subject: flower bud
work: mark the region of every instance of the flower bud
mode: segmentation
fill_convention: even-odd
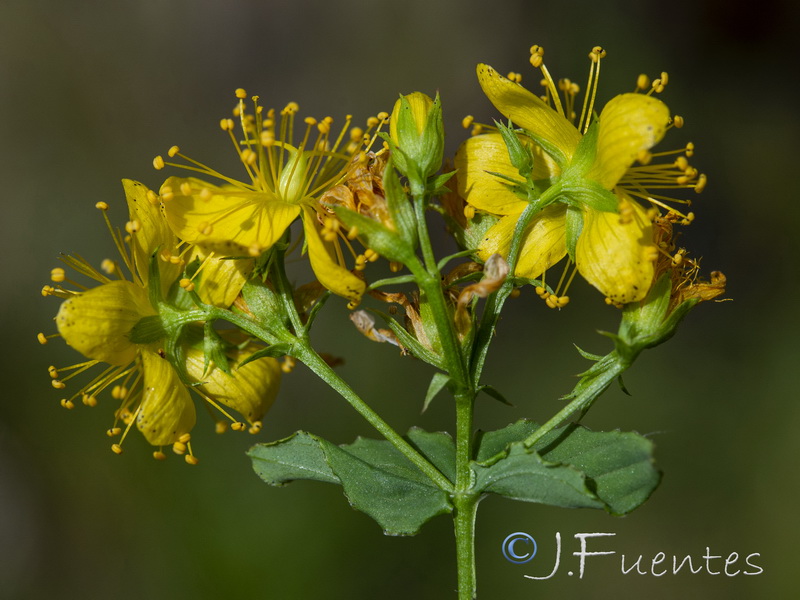
[[[424,184],[426,179],[440,169],[443,155],[444,137],[442,121],[441,104],[438,97],[434,100],[419,91],[405,96],[401,96],[395,105],[390,118],[390,137],[393,153],[393,161],[398,170],[409,178],[412,184]]]

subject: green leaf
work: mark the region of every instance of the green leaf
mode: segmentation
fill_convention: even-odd
[[[227,346],[218,333],[214,330],[212,322],[208,321],[204,324],[204,337],[203,341],[204,359],[204,369],[207,369],[212,362],[225,373],[230,375],[230,370],[228,360],[225,351]]]
[[[585,475],[571,466],[547,461],[531,450],[526,449],[520,441],[511,444],[504,458],[489,466],[474,463],[473,467],[476,477],[475,487],[477,491],[492,493],[519,500],[569,508],[604,508],[603,502],[594,495],[589,487]]]
[[[452,507],[447,493],[437,486],[389,442],[359,438],[351,445],[338,446],[307,432],[297,432],[288,438],[276,442],[256,445],[248,451],[256,473],[268,484],[280,486],[297,479],[304,479],[341,484],[350,505],[373,518],[384,530],[387,535],[414,535],[426,521],[437,515],[452,512]],[[455,470],[455,451],[452,439],[444,433],[429,433],[413,428],[407,437],[435,466],[453,480]]]
[[[494,399],[508,406],[515,406],[511,402],[507,400],[503,394],[498,390],[492,386],[488,385],[483,385],[478,388],[477,392],[483,392]]]
[[[566,507],[585,506],[605,509],[616,515],[626,514],[641,505],[660,483],[661,473],[653,466],[653,443],[639,434],[628,432],[594,432],[575,424],[549,432],[531,448],[526,449],[521,441],[537,430],[538,424],[523,419],[498,431],[482,433],[477,444],[477,460],[473,465],[477,490],[494,493],[521,500]]]
[[[276,294],[267,283],[263,283],[257,279],[251,279],[246,281],[242,289],[242,296],[258,322],[263,324],[273,331],[286,331],[288,319],[284,308]]]
[[[444,373],[438,372],[433,375],[426,394],[423,405],[422,412],[425,412],[432,401],[438,394],[451,380],[450,376]]]
[[[414,256],[413,247],[397,233],[389,229],[378,222],[365,216],[341,206],[334,207],[334,208],[337,217],[349,228],[357,227],[359,238],[363,238],[366,246],[389,260],[407,264]]]
[[[253,467],[257,475],[268,484],[275,486],[281,486],[298,479],[313,480],[331,483],[341,483],[328,465],[319,438],[308,433],[300,431],[285,439],[269,443],[255,445],[247,453],[252,460]]]
[[[280,343],[276,344],[272,344],[253,353],[239,363],[237,369],[253,361],[264,357],[281,358],[291,353],[292,345],[287,343]]]
[[[574,262],[577,242],[583,228],[583,214],[581,209],[571,206],[567,206],[565,224],[567,253]]]
[[[328,464],[341,481],[346,496],[352,507],[369,515],[382,527],[387,535],[415,535],[425,522],[438,515],[451,512],[452,508],[447,493],[436,486],[389,442],[359,438],[352,445],[340,447],[321,440]]]

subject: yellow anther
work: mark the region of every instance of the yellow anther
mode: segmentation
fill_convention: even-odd
[[[120,400],[124,399],[128,395],[128,390],[125,386],[117,385],[112,388],[111,394],[113,399]]]
[[[116,444],[112,444],[111,448],[114,453],[119,455],[123,453],[123,449],[122,449],[121,445],[114,443]]]
[[[159,460],[164,460],[168,457],[166,455],[163,451],[159,450],[155,450],[152,455],[154,459]]]
[[[181,264],[184,262],[183,261],[180,256],[173,256],[175,255],[171,256],[168,259],[171,264]]]
[[[191,454],[187,454],[189,455],[185,455],[185,462],[190,465],[196,465],[199,463],[199,459],[195,456]]]
[[[95,204],[95,208],[99,209],[100,210],[106,211],[109,209],[109,205],[105,202],[101,201]]]
[[[513,72],[509,72],[507,76],[509,80],[517,83],[521,83],[522,79],[522,75],[519,73]]]
[[[679,156],[675,161],[674,165],[675,165],[679,170],[684,171],[689,167],[689,164],[687,158],[683,156]]]
[[[188,182],[183,182],[180,187],[181,194],[185,196],[191,196],[192,194],[192,187],[190,183]]]
[[[63,282],[66,278],[66,274],[64,268],[57,267],[52,269],[50,275],[51,281],[58,283]]]
[[[464,215],[467,220],[472,220],[475,216],[475,209],[471,204],[470,206],[469,204],[464,207],[463,211]]]
[[[545,303],[548,307],[554,309],[558,307],[557,301],[558,297],[554,294],[551,294],[546,298]]]
[[[260,432],[263,426],[262,422],[260,421],[255,421],[250,427],[247,431],[251,434],[256,434]]]
[[[482,134],[484,131],[484,126],[481,124],[475,124],[472,129],[470,133],[472,136],[476,136]]]
[[[159,202],[159,198],[157,194],[153,191],[148,189],[146,195],[148,201],[153,205],[157,205]]]
[[[346,237],[350,240],[354,240],[358,235],[359,231],[357,226],[353,226],[348,232]]]
[[[163,186],[161,190],[161,197],[163,201],[167,202],[171,201],[174,197],[174,190],[169,186]]]
[[[120,427],[114,427],[107,430],[106,433],[108,437],[114,437],[121,434],[122,430]]]
[[[56,367],[52,365],[48,367],[48,372],[51,378],[53,379],[57,379],[58,377],[58,371]]]
[[[647,165],[651,162],[652,158],[652,154],[648,149],[643,149],[639,151],[637,157],[637,161],[643,165]]]
[[[662,85],[665,86],[668,84],[668,73],[666,72],[661,72],[661,77],[660,77]]]
[[[521,290],[518,288],[514,288],[511,292],[509,296],[509,297],[513,299],[518,298],[521,294]]]
[[[186,444],[185,444],[181,442],[177,441],[173,443],[172,448],[174,453],[180,455],[182,455],[186,453],[187,448]]]
[[[125,224],[125,229],[127,233],[132,234],[139,232],[141,229],[141,224],[138,220],[134,219],[135,220],[129,221]]]
[[[67,386],[61,381],[56,379],[52,379],[51,382],[52,387],[56,389],[63,389]]]
[[[153,165],[156,170],[161,170],[165,167],[165,163],[162,156],[158,155],[160,156],[156,156],[153,160]]]
[[[364,253],[366,260],[370,262],[374,262],[378,260],[380,256],[378,253],[371,249],[366,249]]]
[[[176,145],[172,145],[169,149],[167,153],[170,158],[174,157],[175,156],[180,152],[180,148]]]
[[[698,171],[695,167],[688,166],[684,171],[684,175],[690,180],[696,178],[698,175]]]
[[[704,174],[700,174],[697,182],[695,186],[695,193],[701,193],[706,186],[707,182],[707,176]]]
[[[548,295],[548,292],[546,288],[542,286],[537,286],[535,289],[536,294],[541,298],[543,298]]]
[[[689,212],[681,221],[682,226],[683,225],[690,225],[695,219],[695,215],[693,212]]]
[[[650,262],[655,262],[659,256],[659,252],[657,247],[653,246],[649,246],[643,249],[643,260]]]
[[[229,132],[233,130],[235,126],[233,119],[228,118],[224,118],[220,120],[220,126],[223,131],[227,131]]]
[[[248,254],[252,257],[256,257],[260,256],[263,251],[263,249],[261,245],[257,243],[253,243],[248,249]]]
[[[386,122],[389,118],[389,113],[382,111],[377,114],[377,118],[381,121]]]
[[[362,139],[364,134],[364,130],[359,127],[353,127],[350,131],[350,140],[354,142],[360,142]]]
[[[206,221],[203,221],[197,225],[197,229],[200,234],[208,236],[213,232],[213,226]]]
[[[355,270],[360,271],[364,270],[366,266],[367,261],[366,257],[362,254],[356,257],[355,264]]]
[[[593,47],[589,56],[592,61],[596,62],[605,57],[606,56],[606,52],[603,48],[599,46]]]
[[[367,126],[371,128],[377,126],[380,122],[378,118],[372,116],[367,119]]]
[[[403,266],[403,264],[399,262],[395,261],[390,261],[389,266],[391,272],[396,273],[402,270]]]
[[[316,124],[317,124],[317,120],[313,117],[309,116],[304,118],[304,121],[307,125],[312,126]]]
[[[97,406],[98,402],[96,396],[86,394],[82,394],[82,403],[89,407],[93,407]]]
[[[695,145],[691,142],[688,142],[685,149],[685,155],[690,158],[693,154],[695,149]]]
[[[678,115],[674,115],[672,121],[673,126],[680,129],[684,126],[685,122],[684,118],[682,116]]]
[[[354,300],[350,301],[347,305],[348,310],[353,310],[359,306],[360,304],[360,299],[356,300]]]
[[[556,299],[556,303],[558,308],[562,308],[566,306],[569,303],[570,299],[568,296],[561,296]]]
[[[681,176],[676,177],[676,183],[679,185],[684,186],[688,183],[690,179],[689,177],[685,175],[681,175]]]
[[[327,121],[323,121],[317,124],[317,129],[321,134],[326,135],[330,133],[330,125]]]
[[[52,295],[55,291],[55,290],[56,289],[49,285],[44,285],[41,291],[41,295],[45,297]]]
[[[251,166],[255,165],[258,159],[258,155],[253,151],[248,148],[248,149],[243,150],[241,154],[241,158],[242,162]]]
[[[281,371],[286,374],[291,373],[296,365],[296,359],[289,356],[285,356],[281,364]]]
[[[544,50],[541,46],[535,45],[530,48],[531,55],[530,59],[530,63],[534,68],[538,68],[543,64],[543,58]]]
[[[190,441],[191,437],[191,434],[187,432],[178,437],[178,441],[182,443],[186,444]]]
[[[182,278],[179,282],[180,287],[187,291],[187,292],[191,292],[194,291],[195,287],[194,283],[190,279],[186,278]]]
[[[234,431],[243,431],[246,427],[244,423],[242,422],[232,422],[230,428]]]
[[[217,434],[221,434],[227,431],[228,430],[228,426],[227,422],[221,420],[216,422],[215,426],[215,430]]]
[[[291,101],[286,105],[285,110],[286,110],[291,113],[295,113],[295,112],[299,111],[299,105],[295,102]]]
[[[61,406],[69,410],[73,409],[75,404],[71,401],[73,400],[66,399],[62,399],[60,402]]]
[[[235,90],[235,94],[236,98],[242,100],[247,98],[247,94],[244,88],[238,88]]]
[[[650,79],[646,74],[640,74],[637,79],[636,86],[637,91],[641,90],[645,90],[650,88],[651,84]]]
[[[471,115],[466,115],[462,120],[462,126],[464,129],[468,129],[473,123],[475,118]]]
[[[205,187],[200,190],[199,195],[200,199],[205,202],[208,202],[212,200],[213,194],[209,188]]]
[[[37,338],[38,342],[42,345],[48,344],[48,340],[47,337],[41,332],[37,334]]]
[[[684,262],[684,258],[686,253],[686,249],[679,249],[676,254],[672,256],[672,266],[678,266]]]

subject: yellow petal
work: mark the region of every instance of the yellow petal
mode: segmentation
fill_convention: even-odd
[[[477,68],[478,80],[485,94],[495,107],[512,122],[559,149],[567,161],[571,159],[581,136],[576,128],[564,117],[535,95],[517,83],[511,81],[501,75],[489,65],[479,64]]]
[[[581,275],[615,304],[625,304],[643,299],[652,284],[654,275],[653,248],[653,233],[652,226],[643,208],[633,200],[625,198],[633,207],[633,218],[628,223],[621,223],[619,214],[615,213],[587,210],[584,215],[584,225],[576,247],[576,264]]]
[[[183,240],[192,243],[201,243],[204,247],[215,250],[222,256],[247,254],[252,248],[266,249],[272,246],[300,213],[299,205],[285,202],[269,191],[249,191],[239,188],[214,186],[197,179],[171,177],[163,185],[160,192],[165,199],[164,204],[168,222],[173,231]]]
[[[172,444],[194,427],[196,419],[195,408],[188,391],[169,361],[151,351],[143,351],[141,355],[143,374],[143,384],[142,399],[136,422],[137,426],[149,443],[156,446],[163,446]]]
[[[669,110],[665,104],[654,97],[641,94],[628,93],[617,96],[607,103],[600,115],[596,159],[587,176],[603,185],[607,189],[612,189],[638,157],[641,151],[650,149],[663,138],[670,117]]]
[[[366,289],[365,282],[340,265],[336,258],[336,249],[333,243],[323,241],[317,229],[319,227],[316,214],[310,207],[303,207],[303,224],[311,267],[320,283],[335,294],[346,298],[354,302],[358,302]]]
[[[143,289],[130,282],[120,280],[101,285],[63,302],[55,319],[59,331],[66,343],[87,357],[114,365],[123,366],[133,361],[138,347],[128,340],[128,335],[131,330],[142,317],[155,314]]]
[[[546,207],[534,217],[526,229],[515,271],[516,276],[534,279],[538,277],[548,268],[560,261],[566,254],[565,228],[566,218],[566,207],[560,202]],[[479,248],[478,255],[485,262],[495,252],[507,258],[516,225],[521,213],[505,216],[491,228]]]
[[[126,197],[130,220],[138,222],[139,226],[131,238],[132,253],[134,262],[134,269],[143,284],[147,284],[150,257],[158,249],[164,249],[171,252],[179,242],[169,227],[160,202],[151,203],[148,197],[148,188],[139,182],[123,178],[122,182]],[[172,263],[161,261],[159,265],[162,283],[162,289],[166,290],[170,284],[174,282],[180,273],[180,266]]]
[[[273,404],[278,393],[282,374],[279,362],[273,358],[265,357],[248,363],[240,368],[234,368],[229,375],[214,366],[208,372],[204,372],[204,356],[202,350],[188,349],[186,365],[189,377],[203,383],[197,388],[212,399],[238,412],[250,423],[260,420]],[[242,360],[258,349],[250,347],[237,353],[233,358],[238,361]]]
[[[476,208],[495,214],[502,215],[520,212],[528,204],[508,188],[508,182],[492,174],[497,173],[518,181],[522,179],[518,171],[511,163],[506,145],[499,132],[471,137],[462,144],[455,157],[455,165],[458,170],[458,192],[467,202]],[[550,178],[560,172],[554,162],[536,145],[528,138],[520,135],[520,140],[534,152],[534,167],[532,175],[533,180]]]
[[[195,281],[200,281],[195,289],[203,302],[220,307],[228,307],[232,305],[253,270],[255,263],[254,259],[230,259],[217,255],[212,256],[203,248],[195,246],[190,258],[189,263],[196,258],[202,262],[202,269]]]

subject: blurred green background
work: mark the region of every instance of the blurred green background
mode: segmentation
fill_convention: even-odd
[[[595,429],[620,427],[653,436],[665,478],[649,502],[625,519],[587,511],[564,511],[488,497],[479,510],[477,550],[480,597],[792,598],[798,558],[798,356],[798,189],[793,176],[799,133],[796,54],[797,10],[790,0],[673,2],[476,0],[439,1],[167,0],[114,1],[4,0],[0,5],[0,125],[3,217],[0,221],[3,383],[0,411],[0,598],[455,598],[454,551],[450,521],[440,516],[413,538],[385,538],[373,521],[349,508],[338,487],[303,482],[272,489],[255,478],[243,453],[252,442],[278,439],[303,428],[341,444],[372,431],[346,404],[300,367],[288,378],[260,436],[213,435],[210,419],[200,422],[193,439],[202,464],[192,469],[176,458],[157,464],[139,436],[131,436],[121,457],[109,452],[110,398],[95,409],[62,410],[45,367],[73,363],[77,356],[57,340],[44,348],[36,344],[37,331],[52,332],[57,300],[38,295],[60,251],[77,252],[97,262],[114,251],[93,203],[105,199],[119,223],[124,219],[123,176],[160,185],[150,160],[173,144],[212,165],[234,165],[234,156],[216,123],[233,108],[233,90],[240,86],[278,108],[295,99],[305,115],[363,118],[391,107],[399,92],[418,90],[442,95],[451,154],[465,135],[459,121],[468,112],[487,120],[496,115],[475,82],[474,65],[480,61],[524,74],[524,84],[539,81],[527,63],[529,45],[543,44],[551,73],[584,83],[592,45],[606,47],[600,101],[632,88],[637,73],[671,73],[664,99],[688,124],[668,136],[663,148],[696,142],[696,164],[709,175],[709,187],[694,206],[698,219],[681,240],[704,265],[728,274],[730,303],[701,305],[669,344],[645,354],[625,380],[633,398],[612,389],[584,421]],[[548,418],[585,364],[571,344],[604,354],[609,344],[595,329],[613,329],[619,317],[582,281],[572,288],[573,303],[560,313],[547,310],[529,289],[512,303],[502,321],[485,377],[515,403],[513,409],[481,398],[476,421],[483,428],[498,428],[521,417]],[[451,404],[443,396],[421,417],[419,411],[430,372],[422,366],[354,333],[340,303],[333,302],[316,331],[320,349],[347,358],[340,372],[401,432],[416,423],[430,430],[451,429]],[[759,553],[760,576],[620,574],[619,556],[702,556],[708,547],[716,555]],[[550,572],[555,531],[564,536],[564,561],[571,561],[575,532],[615,532],[617,537],[594,548],[617,550],[617,556],[590,558],[584,580],[561,573],[539,583],[522,577]],[[501,557],[500,542],[514,531],[529,531],[540,543],[541,558],[515,567]]]

